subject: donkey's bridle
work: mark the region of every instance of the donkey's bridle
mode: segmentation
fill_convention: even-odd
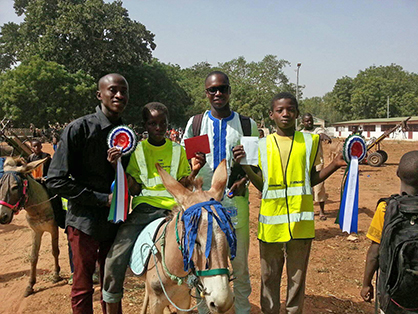
[[[192,267],[191,271],[196,274],[197,277],[212,276],[224,274],[227,274],[229,278],[230,277],[230,273],[228,268],[209,269],[205,270],[198,270],[197,271],[195,267]],[[180,211],[179,211],[176,217],[176,223],[175,227],[176,235],[176,241],[178,245],[179,250],[183,253],[184,253],[183,248],[181,244],[181,240],[179,236],[178,229],[178,223],[180,216]]]
[[[28,180],[26,179],[22,179],[19,174],[19,172],[13,171],[5,171],[3,175],[3,176],[8,175],[12,175],[16,181],[18,185],[18,192],[19,194],[21,190],[21,195],[19,199],[15,205],[11,205],[11,204],[3,200],[0,200],[0,205],[6,206],[7,207],[11,209],[15,215],[19,213],[19,211],[23,208],[27,201],[28,197],[27,193],[28,189]]]

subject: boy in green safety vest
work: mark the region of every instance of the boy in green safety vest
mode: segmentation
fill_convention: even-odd
[[[195,155],[191,170],[185,151],[180,145],[164,137],[168,126],[168,110],[166,106],[156,101],[143,106],[142,116],[145,129],[148,133],[148,139],[139,143],[135,151],[131,156],[126,171],[130,193],[133,197],[132,206],[133,210],[128,216],[127,220],[121,224],[114,242],[106,258],[103,289],[103,299],[106,303],[107,314],[122,313],[121,300],[123,296],[123,285],[125,274],[136,239],[140,232],[152,221],[161,217],[165,217],[176,204],[175,200],[167,191],[162,183],[155,165],[157,163],[181,183],[188,187],[205,162],[204,155]],[[115,148],[110,157],[112,164],[120,157],[120,151]]]
[[[261,264],[261,294],[260,301],[262,313],[276,314],[280,312],[280,289],[282,272],[285,261],[288,280],[287,288],[286,313],[302,313],[305,293],[305,286],[306,274],[312,240],[314,236],[314,217],[312,191],[311,187],[323,181],[339,168],[345,164],[341,154],[325,168],[317,172],[315,166],[320,162],[317,154],[320,144],[318,135],[295,131],[295,122],[299,114],[298,104],[296,98],[292,94],[284,92],[276,95],[271,102],[270,119],[274,121],[277,127],[276,132],[259,140],[259,171],[254,172],[251,166],[243,166],[250,180],[262,193],[258,227],[258,234]],[[245,156],[244,146],[240,145],[233,148],[234,159],[238,162]]]

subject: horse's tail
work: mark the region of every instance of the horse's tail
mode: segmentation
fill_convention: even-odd
[[[149,295],[148,290],[145,284],[145,294],[143,302],[143,306],[141,312],[141,314],[146,314],[147,312],[147,308],[149,300]]]

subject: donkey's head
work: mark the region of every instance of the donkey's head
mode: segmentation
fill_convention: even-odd
[[[47,160],[47,158],[26,164],[23,159],[17,158],[7,157],[4,162],[3,167],[4,172],[0,179],[0,224],[7,224],[11,222],[14,214],[18,212],[25,204],[27,194],[26,194],[28,185],[27,174]]]
[[[173,196],[184,211],[182,218],[184,224],[183,247],[184,270],[192,269],[199,278],[201,292],[211,312],[224,313],[233,305],[234,297],[229,284],[228,257],[231,250],[232,257],[235,253],[236,245],[235,231],[226,212],[219,202],[223,197],[227,179],[226,161],[224,159],[214,172],[211,189],[207,191],[201,190],[202,184],[198,181],[193,192],[183,186],[166,172],[157,164],[156,166],[166,190]]]

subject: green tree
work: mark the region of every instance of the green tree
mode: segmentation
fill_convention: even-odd
[[[301,114],[310,113],[317,117],[325,120],[327,124],[339,121],[341,121],[341,114],[335,107],[335,99],[330,93],[326,93],[323,97],[313,97],[304,99],[300,103],[300,110]]]
[[[93,77],[81,71],[74,73],[69,73],[63,66],[53,62],[48,62],[43,60],[38,57],[35,57],[30,60],[24,62],[14,69],[6,71],[0,75],[0,104],[5,116],[13,120],[16,125],[28,127],[31,122],[38,126],[47,126],[49,122],[67,122],[92,111],[96,103],[95,96],[96,85]]]
[[[402,67],[395,64],[387,66],[372,66],[364,70],[359,72],[355,78],[345,77],[338,79],[332,91],[324,98],[325,106],[333,115],[333,119],[344,120],[376,118],[387,117],[387,102],[389,97],[391,117],[417,115],[418,113],[418,74],[406,72]]]
[[[187,108],[186,112],[186,116],[189,117],[199,113],[203,112],[209,108],[209,104],[206,98],[205,89],[205,80],[207,75],[215,69],[207,62],[202,62],[196,64],[189,68],[182,69],[180,73],[179,85],[184,89],[189,96],[192,101],[192,105]]]
[[[324,101],[322,97],[310,97],[312,98],[307,98],[302,100],[299,102],[299,106],[300,114],[302,115],[306,113],[310,113],[315,116],[320,117],[325,119],[324,116],[324,112],[323,107],[324,105]]]
[[[167,106],[169,110],[169,119],[171,125],[177,127],[181,126],[184,127],[189,116],[186,113],[188,109],[193,106],[193,102],[191,98],[179,83],[182,79],[180,66],[161,63],[157,60],[154,60],[150,63],[145,63],[141,65],[128,67],[122,70],[130,86],[130,99],[127,111],[124,115],[124,120],[135,125],[142,125],[141,116],[142,109],[145,104],[156,101],[161,102]]]
[[[342,120],[351,120],[353,117],[352,106],[351,99],[354,87],[353,79],[347,76],[344,77],[337,80],[331,93],[329,96],[329,101],[333,102],[335,110],[338,111],[341,115]]]
[[[295,93],[295,86],[289,83],[289,78],[283,73],[283,68],[291,64],[287,61],[282,59],[278,60],[276,56],[270,55],[266,55],[260,62],[248,62],[242,56],[227,62],[219,64],[219,68],[223,71],[228,74],[231,84],[233,95],[231,99],[231,107],[242,114],[247,115],[251,117],[258,122],[265,122],[269,125],[268,113],[270,109],[270,102],[274,95],[283,91],[287,91]]]
[[[402,67],[392,63],[390,66],[372,66],[359,73],[353,81],[354,87],[352,94],[352,109],[354,118],[379,118],[387,116],[387,101],[389,96],[390,106],[390,116],[405,116],[418,114],[418,75],[404,71]]]
[[[136,65],[151,61],[151,51],[155,49],[154,36],[144,25],[129,18],[127,10],[122,7],[122,1],[115,1],[107,4],[102,0],[15,0],[15,8],[18,15],[25,14],[24,22],[19,25],[12,23],[5,24],[1,29],[0,46],[0,64],[3,70],[18,62],[28,60],[35,55],[39,55],[42,60],[54,61],[65,66],[68,71],[73,72],[82,70],[97,78],[107,73],[119,70],[121,66]]]

